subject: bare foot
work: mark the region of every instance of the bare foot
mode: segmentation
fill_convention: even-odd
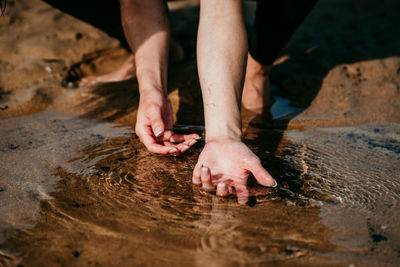
[[[243,92],[242,97],[242,103],[243,107],[258,114],[262,113],[268,109],[272,103],[270,96],[270,88],[269,73],[271,69],[271,66],[264,66],[257,62],[249,53],[248,56],[246,73]]]
[[[96,76],[83,77],[79,83],[79,86],[83,87],[84,86],[88,86],[100,83],[115,82],[123,81],[135,77],[136,73],[136,67],[133,55],[130,55],[126,61],[116,70],[110,73],[104,75]],[[171,62],[178,62],[184,59],[184,53],[183,49],[178,42],[172,39],[171,40],[169,56]]]
[[[135,76],[136,72],[136,68],[133,55],[130,55],[126,61],[116,70],[110,73],[104,75],[98,76],[93,76],[85,77],[79,82],[79,86],[88,86],[93,85],[98,83],[115,82],[126,80],[131,78]]]

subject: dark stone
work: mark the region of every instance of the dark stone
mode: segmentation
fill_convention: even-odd
[[[378,243],[379,242],[388,240],[388,238],[382,235],[378,234],[373,234],[371,237],[374,243]]]
[[[11,144],[10,143],[8,148],[11,150],[14,150],[18,148],[20,146],[12,144]]]
[[[77,41],[78,40],[79,40],[83,38],[83,37],[82,33],[78,33],[80,32],[76,33],[75,37]]]

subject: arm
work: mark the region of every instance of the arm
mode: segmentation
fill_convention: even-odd
[[[200,138],[197,134],[187,135],[177,135],[172,132],[173,121],[171,104],[167,96],[167,78],[168,56],[170,36],[170,29],[168,15],[168,10],[165,1],[159,0],[121,0],[121,9],[122,21],[126,38],[134,54],[134,58],[136,66],[136,73],[139,86],[140,95],[140,99],[135,130],[140,139],[150,152],[167,155],[177,155],[184,152]]]
[[[204,189],[211,190],[217,187],[217,194],[223,196],[231,194],[235,188],[240,203],[246,203],[248,198],[247,181],[248,175],[252,172],[259,183],[266,186],[273,186],[277,183],[262,166],[259,159],[246,145],[241,142],[241,121],[240,106],[247,52],[247,39],[243,19],[241,0],[202,0],[201,5],[197,49],[199,77],[202,91],[205,116],[206,136],[206,144],[193,171],[193,183],[202,184]]]

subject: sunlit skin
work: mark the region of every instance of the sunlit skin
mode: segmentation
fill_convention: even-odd
[[[112,82],[116,82],[126,80],[134,77],[136,73],[136,66],[135,64],[133,55],[130,55],[126,61],[116,70],[110,73],[104,75],[98,76],[92,76],[86,77],[80,80],[79,85],[80,86],[88,86],[100,83]]]
[[[136,126],[135,130],[141,141],[151,153],[155,153],[165,155],[172,155],[176,156],[184,152],[197,142],[201,138],[196,134],[184,135],[174,134],[171,130],[173,125],[172,108],[169,99],[155,90],[153,91],[150,90],[142,93],[140,98],[139,109],[138,109]]]
[[[246,73],[243,91],[242,96],[242,103],[243,107],[256,113],[261,114],[268,111],[272,103],[270,95],[270,86],[269,73],[272,66],[267,65],[263,65],[258,62],[248,52],[247,62]]]
[[[173,120],[171,104],[167,96],[167,73],[170,37],[170,28],[168,16],[168,10],[165,1],[157,0],[148,0],[144,1],[136,0],[120,0],[121,8],[122,22],[126,38],[133,52],[133,60],[136,71],[135,73],[139,84],[140,99],[135,130],[141,141],[151,153],[176,156],[186,151],[200,138],[197,134],[183,135],[179,135],[172,132]],[[125,68],[129,68],[128,64]]]
[[[91,76],[82,78],[79,83],[79,86],[88,86],[97,84],[101,83],[116,82],[127,80],[132,78],[136,76],[136,66],[134,56],[135,55],[131,54],[120,67],[113,72],[98,76]],[[182,47],[175,41],[172,38],[170,42],[169,60],[173,62],[177,62],[181,61],[184,57],[184,52]]]
[[[193,183],[200,185],[200,183],[205,191],[212,191],[216,189],[216,194],[220,196],[227,196],[236,192],[239,204],[245,204],[248,200],[250,194],[247,188],[247,180],[251,172],[260,184],[264,186],[275,186],[275,181],[272,177],[263,167],[258,157],[243,143],[239,140],[227,139],[218,139],[216,140],[208,141],[199,157],[198,162],[195,167],[193,173]]]
[[[251,59],[247,61],[247,38],[243,20],[242,0],[200,0],[200,17],[197,44],[197,62],[204,107],[206,134],[206,144],[200,155],[193,173],[193,182],[201,185],[207,191],[216,190],[218,195],[225,196],[236,193],[240,204],[246,203],[250,192],[246,187],[248,177],[251,172],[260,184],[266,186],[275,186],[276,182],[261,164],[260,160],[241,140],[241,122],[240,107],[246,69],[246,62],[248,62],[246,78],[253,79],[258,78],[264,82],[268,78],[266,72],[259,71],[263,66]],[[167,96],[167,71],[170,36],[170,28],[166,3],[161,0],[121,0],[122,21],[126,37],[133,52],[132,60],[122,66],[122,72],[129,72],[129,68],[135,68],[139,85],[140,99],[135,130],[141,141],[151,153],[166,155],[178,155],[186,151],[200,138],[197,134],[179,135],[172,132],[172,108]],[[259,82],[245,84],[244,106],[249,109],[263,110],[269,101],[267,83]]]
[[[240,106],[247,56],[247,38],[243,19],[242,0],[222,0],[218,1],[202,0],[200,4],[200,17],[197,44],[197,62],[204,107],[206,132],[206,144],[200,155],[193,174],[193,182],[200,184],[207,190],[217,189],[217,195],[225,196],[233,192],[231,186],[235,187],[239,203],[246,203],[249,195],[246,185],[249,174],[253,173],[259,183],[266,186],[273,186],[277,183],[262,166],[259,159],[241,140],[241,121]]]

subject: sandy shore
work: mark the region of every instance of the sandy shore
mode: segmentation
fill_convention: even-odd
[[[247,141],[280,184],[280,188],[255,198],[256,205],[239,207],[233,198],[223,200],[190,185],[191,171],[201,147],[201,143],[184,156],[175,159],[154,157],[148,154],[130,130],[135,122],[139,96],[135,79],[86,87],[77,87],[76,82],[83,77],[107,73],[118,67],[130,53],[119,40],[38,0],[9,1],[5,16],[0,18],[0,158],[0,190],[1,210],[0,263],[38,265],[44,262],[74,266],[123,264],[159,264],[176,265],[178,261],[189,266],[257,264],[298,265],[320,265],[368,264],[372,266],[395,265],[399,264],[400,236],[396,226],[400,201],[399,153],[400,143],[400,2],[395,0],[321,0],[295,34],[274,64],[270,78],[277,88],[274,96],[290,100],[295,112],[279,119],[260,123],[259,118],[246,114],[244,131]],[[181,63],[171,63],[169,78],[169,96],[173,104],[175,123],[192,126],[203,124],[201,95],[195,65],[195,38],[199,10],[196,1],[174,1],[169,3],[171,11],[172,36],[184,46],[185,58]],[[250,23],[254,3],[248,1],[246,11]]]
[[[288,46],[277,61],[271,76],[272,81],[280,88],[278,94],[290,99],[295,106],[308,109],[290,123],[313,125],[340,125],[382,120],[399,121],[399,48],[398,31],[400,22],[396,19],[398,8],[396,1],[356,1],[350,4],[345,1],[325,1],[320,2],[293,37]],[[83,88],[68,88],[68,82],[80,77],[107,73],[119,66],[130,52],[120,46],[118,40],[109,37],[101,31],[39,1],[10,1],[6,15],[1,20],[0,103],[0,119],[51,109],[82,116],[94,117],[134,125],[137,102],[137,85],[134,81]],[[187,107],[196,107],[201,115],[201,100],[195,66],[194,41],[198,9],[190,4],[180,7],[179,1],[172,5],[175,10],[172,19],[173,35],[181,41],[186,51],[186,60],[182,63],[172,67],[170,71],[169,87],[179,123],[201,124],[202,118],[188,113]]]

